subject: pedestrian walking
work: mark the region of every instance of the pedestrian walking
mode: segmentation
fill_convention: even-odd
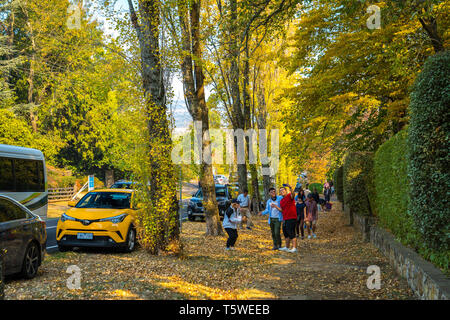
[[[242,216],[246,216],[246,228],[250,230],[254,225],[252,221],[251,212],[250,213],[251,200],[247,189],[244,189],[242,193],[238,195],[237,200],[239,201],[240,205],[240,212]],[[241,222],[239,227],[241,228],[239,229],[243,229],[243,223],[245,222]]]
[[[304,191],[301,187],[295,199],[296,201],[297,218],[296,231],[296,237],[298,238],[301,232],[301,238],[303,241],[304,237],[304,221],[305,211],[306,203],[305,205],[306,197]]]
[[[280,232],[283,219],[282,213],[280,209],[280,202],[282,198],[281,196],[277,196],[276,189],[272,187],[269,190],[269,198],[266,203],[266,207],[264,211],[260,212],[259,211],[259,215],[268,215],[268,222],[270,226],[271,230],[272,237],[273,243],[273,250],[278,250],[281,246],[281,236]]]
[[[310,196],[309,194],[305,203],[306,204],[305,211],[305,221],[308,231],[308,239],[311,239],[311,230],[313,238],[316,238],[316,231],[318,216],[318,206],[312,194],[310,194]]]
[[[318,211],[321,211],[320,200],[320,196],[318,192],[317,188],[314,188],[312,194],[312,196],[316,203],[318,208]]]
[[[226,250],[233,250],[238,237],[237,226],[241,221],[242,219],[240,215],[239,205],[239,201],[236,199],[232,199],[230,207],[229,206],[224,215],[223,223],[223,227],[228,234],[228,238],[226,244]]]

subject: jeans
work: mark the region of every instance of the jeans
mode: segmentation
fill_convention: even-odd
[[[281,226],[281,220],[280,222],[278,218],[271,218],[270,221],[270,227],[271,229],[273,242],[275,247],[281,247],[281,236],[280,232]]]
[[[227,248],[234,247],[235,244],[238,237],[238,234],[236,229],[230,228],[225,228],[225,230],[227,233],[229,237],[227,240],[226,245]]]

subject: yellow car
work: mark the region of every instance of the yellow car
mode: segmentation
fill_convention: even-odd
[[[102,190],[96,190],[89,192],[75,204],[69,202],[70,209],[62,215],[57,224],[56,237],[57,243],[60,251],[65,251],[75,247],[102,247],[119,248],[126,252],[130,252],[134,249],[136,242],[136,231],[135,226],[136,210],[132,208],[132,202],[133,190],[125,189],[106,189]]]

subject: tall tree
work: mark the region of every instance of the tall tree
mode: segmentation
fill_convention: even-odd
[[[201,123],[201,130],[202,144],[200,147],[200,182],[202,189],[206,220],[206,235],[222,235],[223,231],[220,220],[216,198],[212,167],[211,140],[209,133],[209,112],[205,97],[204,79],[201,44],[200,29],[200,20],[201,0],[196,0],[188,1],[180,0],[178,8],[182,37],[182,56],[181,69],[183,77],[184,91],[187,103],[188,110],[194,121]]]
[[[143,187],[148,189],[148,198],[149,204],[146,208],[142,218],[143,232],[141,241],[144,247],[154,254],[166,249],[171,240],[175,240],[179,238],[178,218],[178,205],[176,199],[176,191],[174,169],[171,160],[172,143],[169,128],[169,122],[167,116],[166,95],[163,76],[163,67],[161,62],[160,39],[161,3],[156,0],[138,0],[138,12],[136,12],[132,0],[128,0],[131,20],[138,39],[141,59],[141,74],[146,106],[148,140],[148,155],[149,159],[148,186]],[[148,183],[144,181],[144,186]]]

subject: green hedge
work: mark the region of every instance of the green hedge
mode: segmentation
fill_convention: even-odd
[[[373,153],[367,152],[352,152],[346,156],[343,167],[343,197],[345,205],[351,208],[352,213],[355,213],[360,215],[367,216],[372,214],[369,198],[369,192],[367,186],[371,183],[368,181],[373,165]]]
[[[450,185],[450,98],[450,52],[446,51],[428,58],[414,85],[411,95],[410,111],[410,124],[408,129],[409,145],[409,158],[408,175],[410,179],[412,196],[409,205],[409,212],[414,218],[417,228],[421,234],[428,249],[424,254],[433,262],[448,270],[450,251],[450,199],[449,195]]]
[[[311,192],[315,190],[313,189],[317,189],[318,193],[323,193],[323,184],[319,183],[312,183],[310,184],[309,185],[309,189]]]
[[[335,190],[337,198],[340,202],[343,202],[343,167],[341,166],[335,170],[334,177],[333,176]]]
[[[406,244],[415,246],[418,240],[417,232],[414,228],[414,220],[408,212],[408,208],[410,191],[409,180],[407,176],[407,154],[408,150],[407,141],[407,131],[403,130],[379,147],[374,158],[374,183],[376,193],[374,199],[374,204],[373,208],[379,220],[380,225],[388,229],[395,235],[397,239]]]

